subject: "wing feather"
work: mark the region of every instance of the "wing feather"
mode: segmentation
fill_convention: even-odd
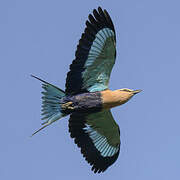
[[[75,54],[75,59],[70,66],[70,70],[67,75],[66,82],[66,94],[73,95],[84,92],[90,92],[101,91],[107,89],[112,68],[115,62],[116,52],[116,40],[114,26],[110,17],[106,10],[103,11],[99,6],[98,10],[94,9],[93,12],[93,16],[91,13],[88,17],[89,20],[86,21],[86,26],[85,30],[80,39]]]
[[[92,167],[92,169],[95,173],[98,172],[98,173],[103,172],[111,165],[115,162],[119,154],[120,148],[120,133],[119,128],[115,121],[114,120],[110,111],[107,110],[96,113],[88,114],[73,113],[70,117],[69,124],[69,131],[72,138],[74,138],[76,144],[81,148],[81,152],[85,158]]]

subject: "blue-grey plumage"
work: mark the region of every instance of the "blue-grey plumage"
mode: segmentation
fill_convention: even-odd
[[[33,135],[54,122],[65,116],[70,115],[69,124],[69,131],[72,138],[74,138],[74,142],[81,148],[81,152],[87,161],[92,167],[92,172],[103,172],[117,160],[120,150],[120,130],[111,113],[110,109],[125,103],[141,90],[132,90],[127,88],[111,91],[108,86],[111,72],[116,58],[116,35],[113,23],[107,11],[100,8],[93,10],[93,15],[90,14],[86,23],[86,28],[79,41],[75,55],[75,58],[70,66],[70,70],[67,75],[66,82],[66,89],[64,91],[49,83],[34,76],[33,77],[41,81],[44,91],[42,92],[43,96],[42,106],[43,126],[33,134]]]
[[[99,92],[95,92],[91,93],[83,93],[71,96],[67,96],[63,98],[62,99],[61,104],[62,102],[61,108],[62,106],[62,112],[69,114],[74,112],[79,113],[88,113],[101,111],[103,106],[102,101],[101,93]]]

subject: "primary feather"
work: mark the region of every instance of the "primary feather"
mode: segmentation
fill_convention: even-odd
[[[89,19],[86,23],[86,28],[79,41],[75,55],[76,57],[70,66],[70,70],[67,75],[66,84],[66,88],[65,92],[72,95],[77,94],[83,92],[91,92],[100,91],[104,90],[108,88],[109,80],[112,68],[115,62],[116,54],[116,37],[115,33],[114,26],[110,17],[106,10],[103,11],[99,6],[98,10],[93,10],[93,15],[89,14]]]

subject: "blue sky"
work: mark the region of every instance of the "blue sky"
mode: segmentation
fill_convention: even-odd
[[[64,178],[69,179],[73,178],[84,179],[123,179],[144,180],[161,179],[165,180],[174,179],[179,179],[180,155],[180,133],[179,129],[180,125],[179,95],[180,85],[179,81],[180,53],[180,21],[179,0],[158,0],[144,1],[140,0],[114,1],[100,1],[94,0],[88,1],[80,0],[76,1],[40,0],[0,0],[0,80],[1,84],[0,97],[1,116],[0,135],[1,139],[0,156],[0,178],[4,180],[15,179],[23,179],[30,180],[34,179],[53,180]],[[28,137],[40,126],[41,94],[41,86],[38,81],[30,77],[31,73],[64,89],[66,74],[73,59],[78,41],[84,29],[86,20],[89,13],[98,6],[107,9],[113,20],[117,35],[117,60],[111,76],[110,89],[116,89],[126,87],[134,89],[143,89],[142,93],[138,94],[125,105],[112,109],[113,115],[120,127],[121,133],[121,152],[117,162],[103,174],[94,174],[90,171],[90,167],[83,158],[79,150],[73,142],[68,133],[68,117],[62,119],[38,134],[32,138]]]

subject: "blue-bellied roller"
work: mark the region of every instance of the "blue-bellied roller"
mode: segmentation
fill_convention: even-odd
[[[65,91],[33,75],[32,76],[42,82],[43,94],[42,108],[43,126],[37,131],[33,135],[49,125],[63,117],[70,115],[69,124],[69,129],[70,135],[79,148],[81,148],[81,152],[86,160],[92,167],[92,171],[100,173],[104,171],[115,162],[118,157],[120,150],[120,130],[111,113],[110,109],[125,103],[142,90],[134,90],[125,88],[112,91],[108,87],[110,75],[116,58],[116,36],[113,23],[107,11],[99,7],[98,10],[94,9],[92,14],[90,14],[86,23],[86,28],[79,41],[75,55],[75,58],[70,66],[70,70],[67,75],[66,82],[66,87]]]

